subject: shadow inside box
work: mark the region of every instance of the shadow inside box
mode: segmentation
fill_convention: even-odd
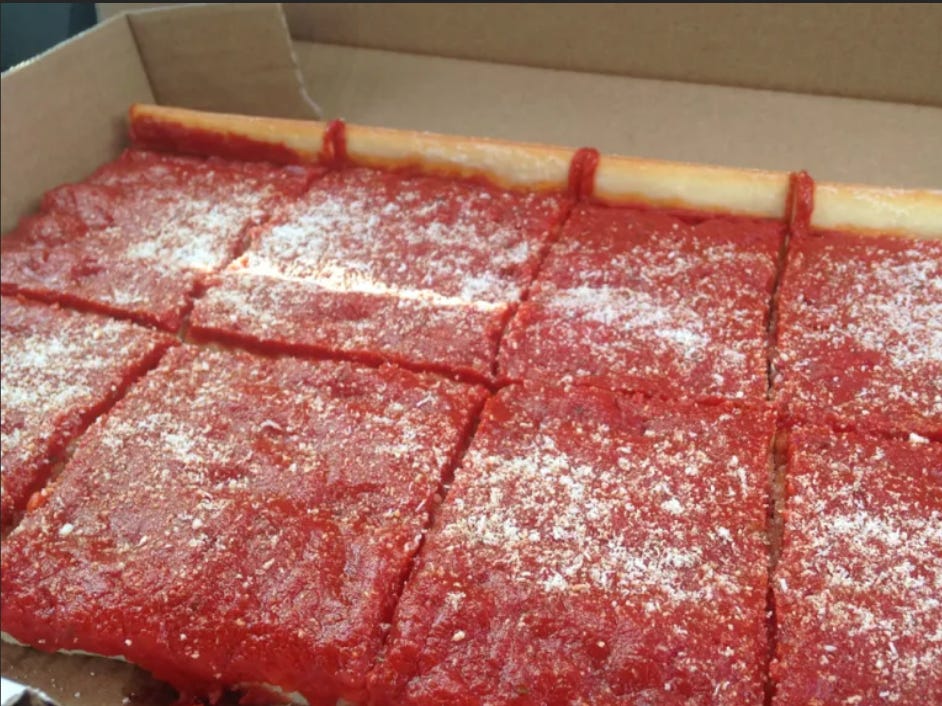
[[[63,706],[171,706],[177,702],[178,694],[173,688],[155,679],[137,667],[122,661],[84,655],[49,654],[27,647],[3,642],[0,648],[0,672],[5,678],[40,689]],[[235,697],[221,701],[219,706],[234,706],[238,701]]]

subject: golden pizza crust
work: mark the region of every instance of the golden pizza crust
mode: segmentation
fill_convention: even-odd
[[[719,211],[759,217],[785,218],[789,186],[788,173],[739,169],[615,156],[602,156],[597,169],[593,197],[605,203],[649,203],[653,205],[708,211]]]
[[[384,167],[413,167],[427,172],[465,177],[482,177],[507,188],[567,189],[571,162],[576,151],[570,148],[346,124],[345,130],[346,156],[355,164]],[[757,217],[784,218],[787,214],[789,174],[780,172],[740,169],[603,155],[596,170],[593,198],[608,204],[643,203],[664,207],[723,212]],[[824,183],[816,184],[812,226],[817,228],[900,234],[929,238],[942,238],[942,192],[882,188]],[[303,161],[316,162],[325,159],[324,141],[329,129],[325,123],[212,113],[152,105],[133,105],[130,121],[144,119],[245,138],[262,143],[286,147]]]
[[[567,187],[571,160],[576,150],[558,147],[479,138],[469,138],[428,133],[371,127],[346,124],[346,139],[347,155],[354,163],[375,166],[411,166],[434,173],[442,173],[465,177],[481,176],[501,186],[512,188],[547,189],[559,189]]]
[[[930,239],[942,239],[942,191],[893,189],[822,182],[815,185],[815,199],[811,222],[814,228],[859,231],[865,233],[892,233]]]

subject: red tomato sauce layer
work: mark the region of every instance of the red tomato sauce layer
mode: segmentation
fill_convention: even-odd
[[[4,294],[18,293],[128,317],[173,331],[179,327],[182,315],[206,274],[221,268],[243,250],[247,227],[265,221],[276,203],[299,196],[321,169],[192,158],[129,149],[117,160],[105,166],[83,182],[59,187],[44,195],[39,213],[26,218],[2,242],[2,283]]]
[[[823,232],[792,239],[780,294],[778,335],[774,387],[791,423],[819,419],[839,428],[906,435],[911,432],[942,441],[942,241]]]
[[[529,384],[505,388],[486,403],[481,422],[397,607],[387,649],[371,676],[374,704],[757,704],[762,702],[766,639],[766,490],[773,416],[767,409],[647,402],[585,387],[555,389]]]
[[[303,695],[311,704],[332,704],[339,698],[360,699],[366,674],[380,646],[400,583],[420,540],[441,483],[485,392],[431,375],[415,375],[390,366],[372,370],[345,363],[311,363],[180,346],[174,350],[103,419],[85,434],[45,504],[28,514],[5,542],[2,558],[2,628],[15,638],[44,650],[70,649],[126,658],[188,694],[204,696],[260,684]]]
[[[2,335],[3,369],[1,402],[2,412],[2,466],[0,472],[0,526],[9,526],[25,508],[30,495],[41,488],[48,479],[52,465],[59,459],[66,446],[100,413],[107,408],[136,377],[153,365],[174,341],[172,337],[125,322],[63,310],[53,305],[23,302],[12,297],[2,297]]]
[[[805,704],[942,704],[942,607],[940,603],[942,565],[942,445],[914,435],[907,440],[832,431],[819,426],[799,426],[790,436],[782,555],[774,579],[778,625],[777,658],[771,668],[777,687],[774,703],[778,706]]]
[[[539,273],[530,297],[518,310],[500,347],[499,372],[505,378],[581,383],[675,399],[759,401],[765,398],[767,386],[767,326],[778,255],[785,229],[780,223],[716,217],[692,225],[662,211],[586,206],[577,207]]]
[[[516,193],[466,181],[355,168],[333,172],[318,181],[304,197],[282,211],[272,225],[262,230],[249,250],[212,281],[212,285],[193,311],[193,330],[196,335],[229,337],[257,343],[268,349],[338,353],[373,360],[387,360],[463,373],[489,379],[503,325],[532,277],[546,241],[564,213],[567,198],[557,195]]]

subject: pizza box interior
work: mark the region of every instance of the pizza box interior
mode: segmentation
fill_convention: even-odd
[[[136,102],[292,118],[342,117],[355,123],[574,146],[589,145],[607,153],[785,171],[807,169],[818,179],[915,188],[942,188],[942,47],[936,35],[942,16],[939,6],[541,6],[252,5],[199,5],[168,8],[101,4],[99,26],[6,73],[2,79],[2,231],[7,232],[52,186],[82,178],[119,153],[126,141],[126,109]],[[51,656],[3,644],[2,675],[44,690],[62,704],[168,704],[174,694],[127,664],[93,658]]]

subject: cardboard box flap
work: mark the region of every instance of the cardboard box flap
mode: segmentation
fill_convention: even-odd
[[[294,39],[311,42],[585,72],[942,106],[942,83],[938,79],[942,50],[937,31],[942,24],[942,5],[900,4],[653,4],[526,4],[286,3],[285,12]],[[143,6],[129,3],[98,3],[99,16],[108,17]]]
[[[668,81],[510,65],[299,41],[295,47],[310,90],[329,117],[340,117],[357,124],[573,146],[591,145],[603,152],[655,159],[782,171],[806,170],[823,180],[914,188],[942,188],[942,108]]]
[[[291,118],[317,118],[321,114],[313,101],[307,96],[280,5],[247,3],[238,5],[193,5],[169,9],[156,9],[127,15],[156,101],[162,104],[223,112]]]
[[[341,45],[577,71],[934,105],[942,105],[942,44],[939,40],[942,5],[894,4],[653,4],[519,4],[286,3],[285,10],[294,39]]]
[[[0,174],[3,186],[0,208],[3,233],[9,230],[22,215],[34,210],[43,192],[60,184],[81,179],[119,152],[126,141],[126,111],[131,102],[154,99],[132,32],[124,17],[100,25],[41,56],[5,73],[0,84],[0,149],[3,155]]]

